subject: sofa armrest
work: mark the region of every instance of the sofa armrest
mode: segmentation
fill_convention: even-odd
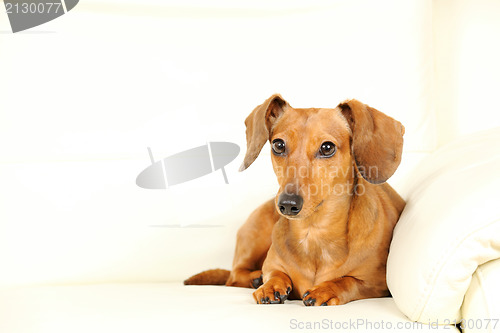
[[[387,265],[387,280],[389,288],[397,305],[411,320],[423,322],[436,321],[442,324],[462,320],[461,306],[474,274],[479,266],[500,257],[500,213],[498,209],[498,190],[500,186],[500,179],[494,172],[500,169],[500,128],[462,138],[440,149],[427,158],[410,178],[412,183],[407,190],[407,204],[395,228]]]

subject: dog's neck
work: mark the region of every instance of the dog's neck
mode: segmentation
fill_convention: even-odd
[[[334,257],[335,263],[339,264],[345,260],[347,253],[342,249],[347,249],[347,242],[348,222],[353,196],[347,193],[341,195],[337,194],[331,195],[324,200],[314,213],[307,217],[302,219],[288,219],[288,223],[281,224],[284,228],[280,230],[287,234],[287,241],[285,245],[294,251],[299,251],[302,258],[307,258],[315,265],[319,265],[319,260],[326,260],[325,258],[330,258],[328,262],[331,264]]]
[[[326,198],[317,211],[306,218],[302,219],[288,219],[285,229],[281,229],[288,234],[287,239],[287,246],[301,250],[301,255],[316,260],[320,258],[325,261],[325,255],[332,260],[335,259],[336,264],[340,265],[347,257],[349,250],[348,242],[357,235],[352,235],[349,229],[349,220],[351,216],[351,212],[355,210],[355,206],[366,200],[364,195],[358,195],[354,190],[356,186],[373,186],[362,178],[356,178],[352,184],[352,191],[341,195],[337,194],[331,195]]]
[[[358,177],[353,177],[348,183],[346,190],[341,193],[333,193],[322,201],[314,213],[305,218],[294,220],[290,219],[290,226],[292,227],[304,228],[323,229],[326,231],[332,231],[334,228],[336,232],[342,230],[346,227],[353,201],[356,200],[356,196],[355,189],[359,182]]]

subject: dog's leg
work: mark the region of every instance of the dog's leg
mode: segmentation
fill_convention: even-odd
[[[258,304],[283,304],[292,290],[292,282],[289,276],[282,272],[278,271],[274,271],[269,274],[269,279],[252,294],[254,298]]]
[[[255,289],[262,285],[262,270],[255,270],[243,269],[239,268],[241,269],[232,270],[229,278],[226,283],[226,286],[242,287],[249,288],[253,288]]]
[[[279,217],[275,207],[274,200],[270,200],[259,207],[250,215],[248,219],[238,232],[232,271],[226,283],[227,286],[232,286],[252,288],[258,288],[262,283],[262,265],[271,244],[271,238],[272,230]]]
[[[327,281],[315,286],[304,293],[303,297],[303,301],[306,306],[315,306],[338,305],[344,304],[354,300],[365,298],[388,296],[390,292],[385,288],[379,288],[372,286],[368,286],[362,281],[350,276],[346,276],[332,281]]]

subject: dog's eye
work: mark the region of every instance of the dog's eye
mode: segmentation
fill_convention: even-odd
[[[285,153],[285,142],[281,139],[276,139],[272,141],[272,148],[273,152],[277,155],[281,155]]]
[[[321,157],[330,157],[334,155],[336,151],[336,147],[334,143],[330,142],[323,142],[321,146],[319,152]]]

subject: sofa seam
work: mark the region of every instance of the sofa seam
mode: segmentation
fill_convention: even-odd
[[[447,261],[460,245],[473,235],[480,231],[500,222],[500,219],[495,219],[495,220],[479,228],[472,231],[465,236],[458,242],[452,242],[457,244],[444,253],[438,261],[438,263],[431,271],[427,276],[426,281],[432,280],[432,283],[427,283],[419,300],[413,310],[411,319],[417,317],[416,321],[419,321],[425,307],[432,295],[435,289],[435,282],[438,278],[440,273],[444,267],[444,263]],[[438,274],[433,274],[438,269]],[[427,291],[430,289],[429,293]]]
[[[486,313],[487,317],[485,318],[491,318],[490,313],[490,305],[486,294],[485,293],[484,282],[483,269],[480,264],[476,270],[478,282],[484,301],[486,305]],[[488,332],[492,332],[491,327],[491,325],[488,330]]]

